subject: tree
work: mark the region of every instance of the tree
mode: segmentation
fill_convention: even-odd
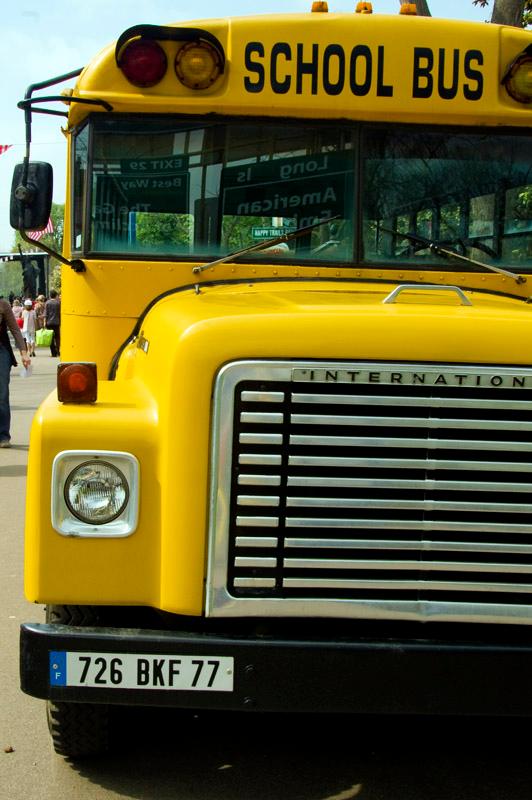
[[[494,0],[491,21],[492,23],[503,24],[518,27],[525,27],[532,23],[532,0]],[[418,15],[425,16],[431,16],[427,0],[416,0],[417,11]],[[485,7],[489,5],[489,0],[472,0],[474,5]]]
[[[191,219],[189,215],[185,214],[136,212],[136,237],[138,245],[149,247],[166,248],[170,251],[175,250],[175,246],[180,246],[181,250],[189,246],[191,226]]]
[[[33,250],[39,251],[39,242],[41,241],[50,248],[59,253],[62,253],[64,225],[64,204],[60,204],[52,203],[52,206],[50,215],[53,227],[53,232],[44,234],[40,239],[36,241]],[[55,289],[60,292],[60,262],[51,256],[50,261],[49,284],[49,289]],[[12,252],[19,253],[19,247],[25,252],[31,252],[32,248],[20,235],[16,230]]]
[[[46,245],[57,252],[62,253],[64,222],[64,204],[60,204],[52,203],[51,213],[50,215],[53,227],[53,232],[44,234],[41,238],[35,242],[35,249],[39,250],[39,241]],[[15,233],[15,240],[12,248],[12,252],[18,252],[19,245],[26,251],[30,246],[21,236],[17,230]]]
[[[523,27],[527,24],[525,20],[526,11],[530,12],[531,0],[494,0],[491,21],[492,23],[508,25],[518,27]],[[488,0],[473,0],[474,4],[483,7],[488,6]]]

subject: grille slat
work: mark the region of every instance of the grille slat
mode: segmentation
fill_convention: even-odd
[[[417,500],[406,500],[396,499],[384,500],[372,498],[361,499],[342,497],[297,497],[287,496],[285,505],[290,508],[337,508],[346,509],[350,508],[378,510],[409,510],[436,511],[452,511],[479,512],[478,503],[470,502],[430,500],[421,498]],[[483,502],[481,513],[491,513],[495,512],[508,513],[532,513],[532,504],[516,504]],[[265,496],[254,496],[252,505],[279,505],[279,498],[274,498],[277,502],[273,504],[273,499]],[[240,505],[240,496],[238,500]]]
[[[383,448],[394,449],[410,448],[436,450],[473,450],[477,452],[488,451],[509,451],[532,452],[532,442],[524,442],[458,439],[447,440],[443,439],[415,438],[375,437],[325,436],[318,434],[309,434],[305,435],[296,434],[289,436],[289,443],[294,446],[319,447]]]
[[[527,473],[532,472],[532,463],[523,462],[493,461],[440,460],[432,458],[420,459],[377,458],[367,457],[363,458],[298,455],[291,455],[288,459],[289,466],[298,467],[364,468],[369,469],[384,469],[388,468],[401,470],[412,469],[438,471],[436,470],[507,472],[516,472]],[[259,459],[268,459],[270,457],[255,455],[248,458],[255,458],[256,461],[243,461],[239,463],[268,463]],[[281,456],[272,456],[271,459],[279,459],[275,463],[281,463]]]
[[[290,414],[290,424],[310,426],[373,427],[388,427],[392,429],[399,427],[404,427],[420,429],[441,429],[492,430],[494,421],[489,419],[427,418],[423,417],[353,416],[340,415],[334,416],[298,414]],[[532,423],[526,423],[522,421],[498,420],[497,424],[498,430],[507,431],[532,431]],[[252,421],[247,419],[241,421]]]
[[[520,400],[508,400],[476,398],[450,397],[437,396],[433,395],[429,398],[421,396],[381,395],[374,394],[358,396],[351,394],[347,395],[337,394],[332,398],[330,394],[303,394],[295,393],[291,395],[292,403],[305,404],[328,404],[357,406],[361,405],[376,406],[380,405],[396,407],[401,406],[409,406],[413,408],[427,407],[432,409],[447,408],[463,408],[532,411],[532,401]]]
[[[465,562],[409,561],[394,560],[393,562],[384,559],[378,560],[359,559],[355,560],[343,559],[325,559],[285,558],[282,565],[287,569],[299,569],[306,570],[325,569],[352,571],[402,571],[427,573],[436,572],[479,572],[486,573],[486,563]],[[490,562],[489,567],[489,573],[515,573],[532,574],[532,564],[526,565],[512,563],[506,564]],[[275,566],[271,559],[262,559],[270,562],[267,566]],[[237,567],[239,561],[247,561],[239,558],[237,562]],[[530,589],[532,593],[532,584]]]
[[[310,364],[259,361],[228,364],[215,386],[214,455],[207,611],[212,615],[338,616],[343,617],[532,622],[532,369],[353,363]]]
[[[286,517],[284,525],[288,528],[321,529],[326,528],[332,530],[340,529],[395,530],[436,531],[452,531],[470,534],[474,532],[509,533],[527,534],[532,537],[532,524],[526,525],[511,523],[497,524],[485,522],[446,521],[424,520],[414,520],[351,518],[300,517]],[[239,525],[254,524],[245,520],[264,519],[268,518],[237,517]]]
[[[474,585],[464,581],[453,581],[445,582],[441,581],[375,580],[335,579],[291,578],[285,578],[282,583],[285,588],[342,590],[359,589],[373,590],[377,589],[390,590],[412,590],[470,592],[488,592],[532,594],[532,586],[525,584],[480,582]]]
[[[349,478],[317,476],[287,476],[286,486],[290,487],[339,488],[373,488],[401,490],[421,490],[426,492],[441,491],[463,492],[467,491],[484,492],[503,492],[528,493],[532,492],[532,484],[512,482],[513,483],[477,482],[469,481],[465,483],[457,481],[437,480],[429,479],[420,480],[386,479]],[[251,476],[239,476],[239,484],[248,483],[256,486],[265,476]],[[280,485],[280,476],[276,476],[277,481],[276,485]]]

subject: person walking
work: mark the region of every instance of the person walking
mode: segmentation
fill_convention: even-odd
[[[22,328],[22,317],[23,307],[19,299],[15,298],[12,305],[12,310],[17,324],[19,328]]]
[[[33,309],[35,313],[36,319],[36,330],[44,329],[44,316],[45,300],[45,296],[41,294],[37,298],[34,304]]]
[[[7,448],[11,446],[10,426],[11,418],[9,399],[9,391],[10,371],[12,366],[17,366],[17,362],[12,349],[8,331],[10,331],[20,352],[22,363],[26,369],[30,366],[30,358],[20,329],[17,324],[11,306],[7,300],[0,298],[0,448]]]
[[[51,290],[49,299],[45,302],[44,319],[45,328],[54,332],[50,346],[51,356],[56,357],[60,355],[60,338],[61,306],[56,290]]]
[[[33,304],[31,299],[26,299],[24,302],[24,309],[22,315],[23,322],[22,333],[24,339],[25,339],[28,352],[31,358],[35,356],[35,342],[36,320],[35,312],[33,308]]]

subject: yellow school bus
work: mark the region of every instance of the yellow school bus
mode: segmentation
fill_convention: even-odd
[[[33,85],[20,105],[26,116],[29,151],[14,175],[10,222],[21,231],[45,228],[51,200],[51,167],[29,159],[32,114],[64,112],[68,165],[62,262],[62,338],[57,388],[36,413],[31,435],[25,569],[26,597],[47,607],[46,622],[27,622],[21,632],[22,689],[45,700],[56,751],[71,757],[99,752],[109,745],[109,716],[127,704],[215,710],[380,713],[531,714],[532,534],[532,207],[532,33],[523,29],[401,14],[341,13],[320,2],[307,12],[130,27],[81,70]]]

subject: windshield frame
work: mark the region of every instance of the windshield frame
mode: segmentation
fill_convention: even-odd
[[[228,125],[267,126],[277,127],[281,125],[321,129],[328,128],[340,129],[351,134],[353,144],[352,215],[350,220],[352,245],[347,256],[334,259],[334,252],[329,253],[327,258],[298,257],[292,252],[288,254],[275,253],[274,263],[279,265],[310,266],[331,269],[351,267],[372,270],[408,270],[480,272],[478,265],[455,262],[448,258],[435,262],[433,252],[430,257],[421,255],[415,262],[406,258],[390,261],[364,258],[363,205],[364,176],[362,146],[365,130],[382,131],[391,130],[406,137],[410,134],[433,134],[502,137],[506,136],[532,138],[527,128],[498,128],[400,124],[349,121],[333,122],[327,120],[262,118],[185,115],[137,114],[111,114],[92,113],[73,133],[71,182],[72,218],[83,219],[81,238],[76,242],[76,226],[72,225],[72,252],[85,258],[113,260],[196,263],[203,261],[207,262],[227,254],[220,250],[219,256],[199,251],[188,253],[133,252],[126,249],[111,251],[91,247],[91,216],[95,152],[94,135],[100,124],[112,118],[134,124],[148,120],[156,124],[158,120],[166,125],[196,125],[200,128]],[[88,142],[86,185],[76,193],[75,180],[76,143],[84,131]],[[257,264],[272,264],[272,255],[265,250],[257,250],[234,260]],[[523,269],[500,260],[493,262],[505,266],[517,274],[532,272],[532,263]],[[483,257],[477,255],[477,260],[484,261]]]

